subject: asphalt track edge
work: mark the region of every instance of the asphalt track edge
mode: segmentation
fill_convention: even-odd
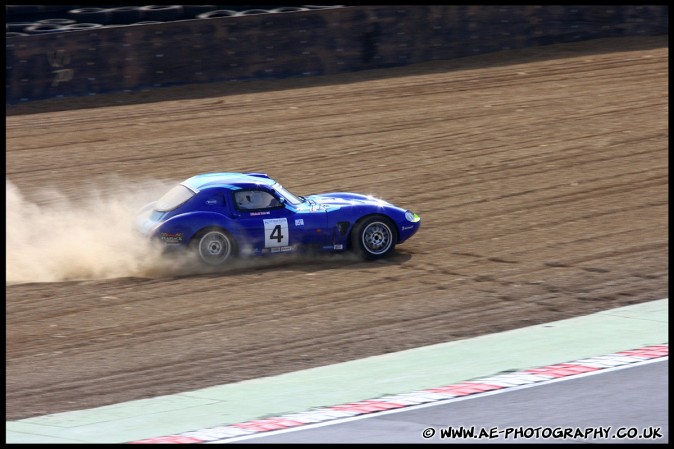
[[[455,341],[269,377],[218,386],[177,394],[82,410],[35,417],[6,423],[6,443],[124,443],[268,417],[301,412],[315,408],[360,401],[365,399],[431,388],[511,371],[516,371],[655,345],[668,343],[668,298],[660,300],[608,310],[589,315],[463,340]]]

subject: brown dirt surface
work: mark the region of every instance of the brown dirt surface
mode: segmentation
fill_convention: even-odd
[[[218,273],[180,275],[129,269],[120,278],[103,275],[6,284],[6,420],[11,420],[157,396],[267,376],[548,322],[668,297],[668,36],[607,39],[503,52],[467,58],[317,78],[219,83],[7,106],[6,178],[31,202],[42,208],[38,190],[48,187],[76,200],[88,196],[84,184],[114,173],[131,186],[149,179],[177,182],[198,173],[216,171],[265,171],[299,195],[332,191],[371,193],[416,211],[423,218],[420,232],[384,261],[365,262],[346,257],[288,260]],[[58,217],[31,243],[35,250],[56,237]],[[116,229],[108,229],[102,239],[114,241]],[[14,244],[8,237],[8,274]],[[49,256],[36,256],[34,273]]]

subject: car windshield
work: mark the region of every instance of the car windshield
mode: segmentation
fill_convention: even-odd
[[[154,209],[157,211],[164,212],[171,211],[184,203],[196,194],[193,191],[182,185],[177,185],[162,196],[157,202]]]
[[[284,188],[278,183],[277,183],[272,186],[272,188],[286,199],[290,204],[294,205],[298,205],[304,202],[304,200],[297,196],[293,194]]]

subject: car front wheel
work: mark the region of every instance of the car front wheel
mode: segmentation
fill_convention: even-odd
[[[392,223],[388,218],[381,216],[371,216],[357,223],[351,236],[353,248],[365,258],[372,260],[382,258],[388,255],[394,250],[397,237],[396,229]]]
[[[201,262],[207,265],[214,266],[220,266],[232,260],[236,255],[236,244],[233,238],[225,231],[221,229],[207,229],[199,234],[194,240],[194,248]]]

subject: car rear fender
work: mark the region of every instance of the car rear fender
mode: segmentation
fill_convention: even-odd
[[[219,227],[225,229],[237,239],[239,232],[238,227],[234,221],[222,214],[214,212],[195,211],[177,215],[168,219],[155,229],[154,235],[161,240],[167,241],[170,238],[183,244],[187,245],[196,234],[203,229],[213,227]]]

